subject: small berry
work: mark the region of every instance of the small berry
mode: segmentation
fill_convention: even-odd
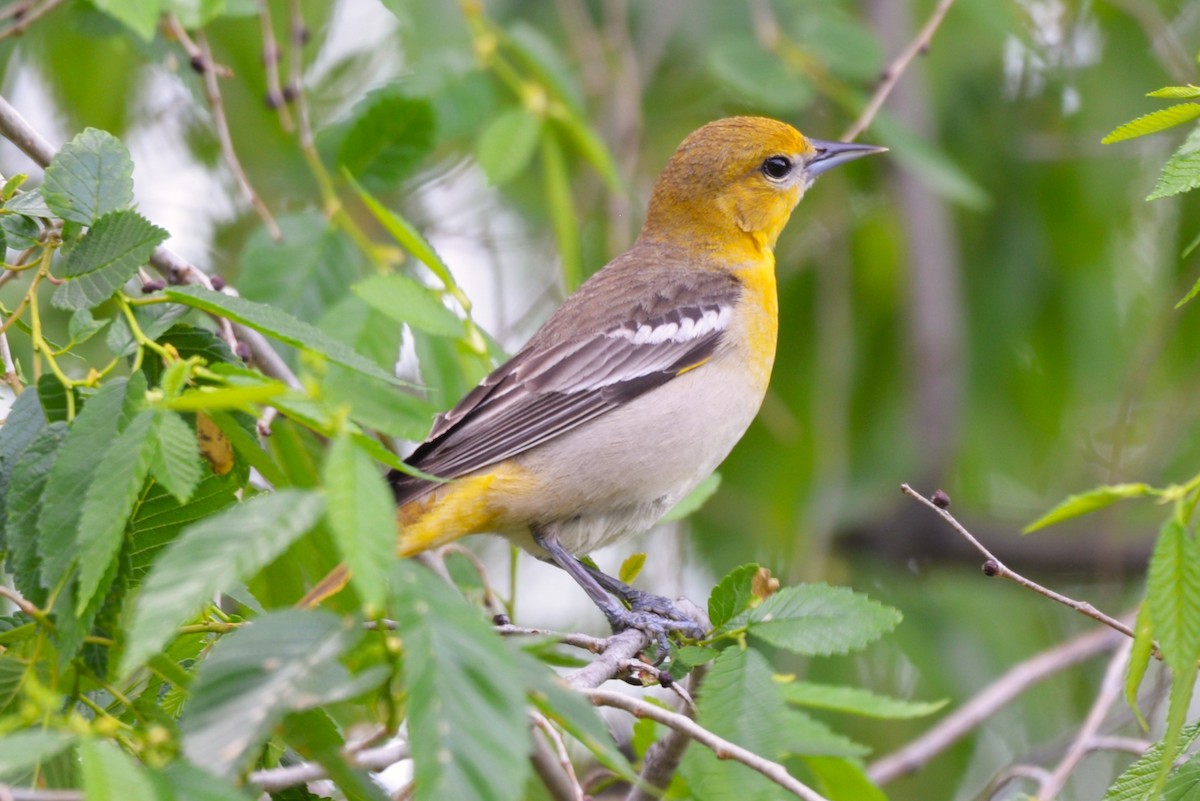
[[[951,505],[951,500],[947,493],[940,489],[937,489],[931,497],[931,500],[934,505],[940,509],[948,509]]]

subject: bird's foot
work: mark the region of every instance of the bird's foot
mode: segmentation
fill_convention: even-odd
[[[631,605],[629,609],[616,604],[604,610],[609,623],[615,633],[629,629],[636,629],[647,633],[656,643],[658,660],[662,661],[669,653],[669,634],[676,631],[688,638],[696,640],[703,639],[707,633],[705,627],[681,609],[673,602],[666,598],[635,590],[624,599]]]

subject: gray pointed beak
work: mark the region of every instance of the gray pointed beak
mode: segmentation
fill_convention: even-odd
[[[889,148],[878,146],[855,143],[835,142],[809,138],[809,143],[814,147],[816,152],[808,161],[806,167],[808,175],[813,178],[836,166],[864,156],[886,152]]]

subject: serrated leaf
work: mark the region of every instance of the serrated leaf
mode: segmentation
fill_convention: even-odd
[[[87,128],[68,143],[56,154],[46,169],[41,192],[48,206],[62,219],[90,226],[103,216],[111,212],[127,208],[133,203],[133,163],[125,146],[111,134],[94,128]]]
[[[202,469],[195,430],[176,413],[163,410],[156,415],[151,453],[150,472],[181,504],[185,504],[202,477]]]
[[[0,713],[6,712],[16,697],[24,680],[26,673],[30,670],[30,666],[15,658],[5,655],[0,655]]]
[[[1164,661],[1176,672],[1195,664],[1200,655],[1200,549],[1182,522],[1173,518],[1166,523],[1161,530],[1149,564],[1146,592],[1152,631],[1157,639]]]
[[[194,285],[183,287],[168,287],[164,292],[171,300],[228,318],[294,347],[311,350],[336,363],[395,384],[403,383],[342,343],[330,337],[311,325],[274,308],[237,297],[215,292]]]
[[[235,474],[219,475],[209,473],[197,486],[186,504],[181,504],[159,483],[148,484],[130,516],[128,525],[131,580],[137,583],[147,572],[160,551],[176,538],[185,527],[212,515],[237,501],[236,494],[242,483]]]
[[[781,685],[783,695],[787,702],[795,705],[884,719],[906,719],[927,716],[945,707],[947,700],[928,702],[907,701],[877,694],[865,689],[847,686],[828,685],[797,681]]]
[[[1126,703],[1134,713],[1143,730],[1149,730],[1149,725],[1137,704],[1138,691],[1152,657],[1154,644],[1148,604],[1143,603],[1139,608],[1134,627],[1134,642],[1130,654],[1124,690]]]
[[[353,291],[358,297],[373,308],[396,321],[437,336],[460,337],[464,334],[463,322],[443,304],[437,293],[428,287],[404,275],[392,274],[373,276],[353,286]]]
[[[52,473],[68,432],[66,423],[59,421],[44,427],[22,452],[20,461],[13,467],[4,498],[6,510],[7,570],[13,575],[15,586],[27,599],[36,604],[44,604],[47,594],[40,581],[38,518],[44,508],[43,499],[48,476]]]
[[[0,428],[0,552],[7,551],[7,503],[3,500],[8,498],[8,489],[13,470],[25,451],[46,425],[47,421],[42,409],[38,393],[26,391],[21,393],[9,408],[4,424]]]
[[[1200,801],[1200,756],[1194,756],[1175,770],[1164,785],[1161,797],[1162,801]]]
[[[745,626],[750,636],[795,653],[811,656],[825,656],[844,653],[862,648],[893,629],[901,619],[900,612],[845,588],[818,583],[785,588],[772,595],[759,606],[734,618],[724,628],[731,629]]]
[[[199,668],[180,721],[184,753],[192,762],[202,765],[221,778],[233,778],[243,767],[252,750],[256,749],[288,711],[306,709],[344,696],[353,683],[347,670],[337,660],[361,635],[332,613],[309,610],[288,610],[260,616],[252,624],[220,639]]]
[[[142,663],[170,639],[176,627],[191,617],[216,594],[250,578],[314,525],[323,511],[323,499],[314,493],[292,490],[282,490],[276,493],[260,495],[188,527],[165,550],[150,570],[137,601],[121,672],[122,676]]]
[[[392,91],[385,90],[373,94],[355,109],[353,121],[338,150],[337,162],[365,185],[378,189],[393,189],[433,150],[435,121],[432,106],[427,100],[401,96]]]
[[[1138,497],[1144,497],[1154,494],[1153,487],[1143,483],[1126,483],[1124,484],[1101,486],[1083,493],[1070,496],[1040,518],[1025,527],[1021,533],[1026,534],[1104,508],[1120,500]]]
[[[157,794],[146,771],[112,742],[88,737],[80,742],[81,771],[84,793],[87,801],[157,801]]]
[[[230,410],[240,410],[252,412],[256,404],[265,404],[275,400],[289,392],[289,387],[282,382],[260,377],[254,384],[238,386],[202,386],[185,392],[165,403],[168,409],[184,412],[211,412]]]
[[[168,235],[166,231],[152,224],[134,211],[124,210],[109,213],[99,219],[67,257],[64,268],[65,280],[57,289],[51,298],[57,308],[72,309],[90,308],[104,301],[136,274],[139,267],[147,262],[154,250]]]
[[[20,771],[31,768],[51,759],[68,746],[74,739],[74,734],[67,732],[48,730],[29,730],[12,733],[0,737],[0,780]]]
[[[804,758],[804,762],[816,778],[815,789],[831,801],[888,801],[888,797],[878,786],[873,783],[862,766],[861,761],[843,758],[813,756]]]
[[[661,518],[658,522],[663,523],[671,522],[683,519],[697,511],[709,500],[719,487],[722,479],[720,473],[714,472],[704,479]]]
[[[437,409],[425,399],[414,394],[401,391],[372,377],[333,365],[326,374],[321,386],[324,398],[334,407],[345,406],[351,419],[363,426],[399,439],[421,441],[429,431]]]
[[[1200,185],[1200,127],[1191,132],[1185,141],[1163,166],[1154,190],[1147,196],[1147,200],[1153,200],[1189,191]],[[1195,104],[1196,108],[1200,109],[1200,104]]]
[[[1117,127],[1100,140],[1104,144],[1110,144],[1158,132],[1200,117],[1200,103],[1184,103],[1174,105],[1149,113]]]
[[[404,684],[409,696],[409,729],[424,733],[411,741],[417,801],[469,798],[478,801],[507,801],[520,796],[529,772],[530,734],[525,720],[524,697],[519,669],[514,657],[477,614],[451,587],[412,561],[398,562],[393,587],[398,625],[405,641]]]
[[[3,230],[7,246],[12,249],[19,251],[28,249],[38,245],[41,231],[39,224],[34,220],[26,216],[14,214],[0,214],[0,229]]]
[[[263,227],[250,237],[239,259],[238,289],[243,297],[279,308],[302,320],[315,321],[335,302],[347,294],[349,286],[359,277],[361,254],[342,231],[330,225],[322,214],[311,212],[279,218],[278,224],[284,238],[279,242]]]
[[[514,178],[526,169],[536,151],[543,124],[541,117],[522,107],[507,109],[490,120],[480,136],[476,149],[476,158],[488,179],[494,186],[499,186]]]
[[[109,320],[96,320],[89,309],[85,308],[76,311],[71,317],[68,328],[68,333],[71,338],[71,342],[76,345],[86,342],[109,324]]]
[[[707,605],[709,617],[714,629],[718,629],[733,617],[746,609],[753,598],[753,580],[759,569],[759,565],[751,563],[737,567],[720,580],[711,592]]]
[[[80,568],[76,612],[79,616],[91,602],[109,565],[119,552],[124,536],[127,521],[149,472],[151,435],[155,414],[148,410],[140,413],[105,450],[82,502],[77,537]]]
[[[1200,98],[1200,87],[1189,85],[1183,86],[1169,86],[1147,93],[1147,97],[1174,99],[1179,99]]]
[[[1108,789],[1103,801],[1157,801],[1151,797],[1153,788],[1160,767],[1165,747],[1165,740],[1160,740],[1149,749],[1123,772]],[[1186,727],[1177,739],[1175,753],[1184,753],[1200,734],[1200,724],[1193,724]]]
[[[618,579],[622,582],[628,585],[633,583],[644,567],[646,560],[646,553],[633,553],[623,561],[618,572]]]
[[[336,438],[328,451],[324,467],[324,480],[327,501],[326,519],[341,554],[350,569],[351,580],[364,602],[378,609],[383,609],[387,591],[387,581],[395,555],[397,533],[394,499],[376,464],[361,451],[347,435]]]
[[[52,218],[58,215],[48,206],[40,190],[25,191],[16,195],[4,204],[4,209],[13,213],[30,217]]]

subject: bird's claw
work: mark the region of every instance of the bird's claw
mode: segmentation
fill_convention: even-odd
[[[607,611],[606,615],[614,633],[634,628],[646,633],[656,642],[658,663],[667,657],[670,648],[669,635],[676,630],[687,638],[696,640],[703,639],[707,633],[703,626],[680,609],[668,599],[646,593],[639,592],[628,600],[632,609],[617,606]]]

